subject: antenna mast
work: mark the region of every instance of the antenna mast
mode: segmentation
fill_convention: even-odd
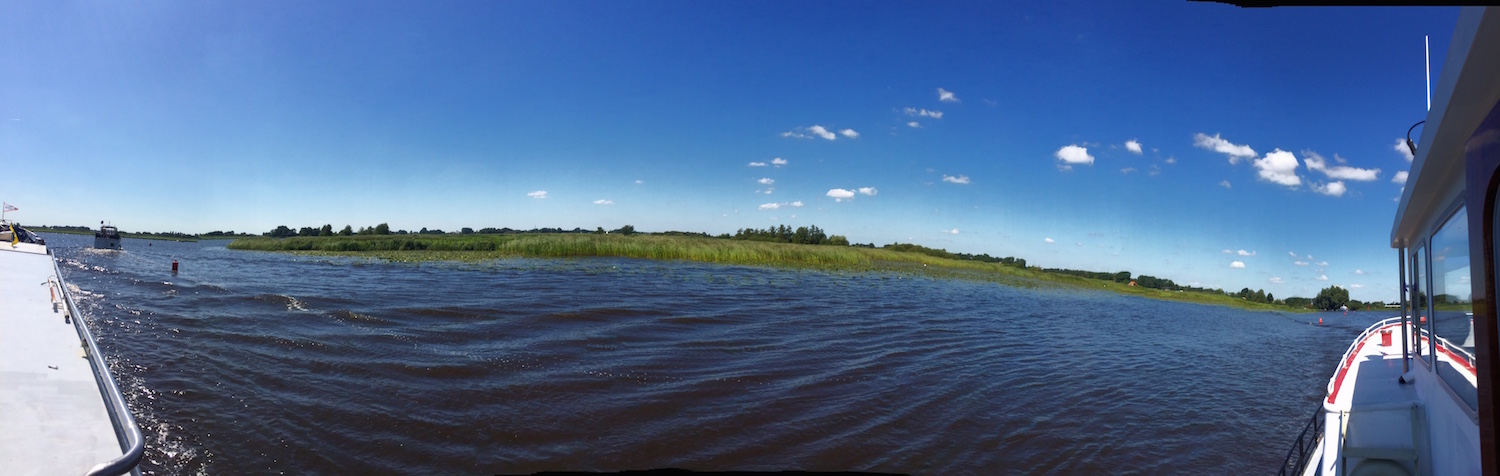
[[[1430,112],[1431,104],[1431,95],[1430,72],[1430,46],[1428,36],[1424,35],[1424,51],[1426,59],[1425,63],[1426,69],[1427,99],[1427,108]]]

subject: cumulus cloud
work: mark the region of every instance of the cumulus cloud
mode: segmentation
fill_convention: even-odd
[[[1325,275],[1321,275],[1317,277],[1314,279],[1321,281],[1328,281],[1329,278]]]
[[[1169,157],[1163,161],[1167,164],[1174,164],[1178,161],[1173,157]],[[1152,150],[1155,151],[1155,149]]]
[[[543,190],[540,190],[527,193],[527,196],[532,198],[539,199],[543,199],[547,198],[548,192]]]
[[[1262,180],[1294,188],[1301,184],[1301,178],[1294,173],[1299,165],[1298,161],[1292,153],[1277,149],[1261,159],[1254,160],[1252,164],[1258,171],[1258,177]]]
[[[771,185],[775,183],[775,180],[770,178],[762,178],[756,181],[759,183],[765,185]]]
[[[1245,268],[1246,267],[1244,263],[1239,261],[1233,261],[1229,266],[1229,267],[1239,269]]]
[[[1360,289],[1365,287],[1364,285],[1356,283],[1357,284],[1352,284],[1348,286],[1352,289]]]
[[[1240,256],[1255,256],[1256,252],[1252,251],[1248,251],[1241,249],[1236,252]]]
[[[1091,165],[1094,161],[1094,157],[1089,155],[1086,148],[1076,145],[1069,145],[1061,148],[1054,154],[1057,159],[1062,161],[1067,164],[1087,164]]]
[[[1293,257],[1294,258],[1299,258],[1300,256],[1293,251],[1289,251],[1289,256]]]
[[[779,158],[774,158],[771,162],[771,164],[777,167],[784,166],[782,165],[787,165],[788,161],[784,159],[777,157]]]
[[[1137,155],[1143,154],[1142,148],[1140,143],[1136,140],[1132,139],[1125,143],[1125,148],[1129,151]]]
[[[858,138],[860,134],[854,130],[845,128],[847,129],[840,130],[839,134],[847,138],[854,139]]]
[[[841,201],[845,199],[850,199],[855,196],[855,192],[849,190],[838,188],[829,190],[826,194],[826,196],[833,198],[837,201]]]
[[[1357,275],[1363,275],[1367,274],[1366,272],[1361,269],[1356,269],[1353,273]]]
[[[782,137],[802,138],[806,138],[810,139],[815,137],[819,137],[831,141],[836,139],[837,135],[833,132],[820,125],[809,126],[811,127],[799,128],[794,128],[793,130],[782,133]]]
[[[1194,145],[1197,147],[1210,150],[1228,155],[1230,163],[1234,164],[1241,160],[1254,159],[1258,154],[1251,148],[1247,145],[1237,145],[1221,138],[1219,134],[1211,136],[1201,133],[1197,133],[1194,137]]]
[[[1310,264],[1307,262],[1299,260],[1298,260],[1293,262],[1293,264],[1297,266],[1307,266]]]
[[[1373,181],[1377,179],[1380,169],[1363,169],[1341,165],[1330,167],[1322,156],[1310,150],[1303,150],[1304,162],[1308,170],[1320,172],[1332,179],[1339,180],[1366,181]],[[1342,159],[1336,155],[1334,159]]]
[[[938,95],[941,102],[960,102],[960,100],[955,96],[953,92],[946,90],[942,88],[937,88]]]
[[[1330,264],[1326,261],[1323,261],[1316,264],[1319,266],[1327,266]]]
[[[945,231],[950,234],[958,234],[961,232],[957,229],[955,228],[953,229]]]
[[[1414,161],[1414,156],[1410,148],[1408,147],[1403,138],[1397,137],[1393,149],[1396,151],[1409,162]]]
[[[1311,187],[1315,192],[1331,196],[1338,197],[1345,193],[1347,190],[1345,185],[1340,181],[1336,181],[1326,184],[1328,185],[1312,184]]]
[[[593,203],[597,205],[612,205],[615,203],[611,200],[605,199],[598,199],[600,200],[595,200]]]
[[[1270,279],[1269,277],[1269,282],[1275,284],[1281,284],[1284,280],[1280,277],[1271,277]]]
[[[1121,168],[1121,173],[1124,174],[1128,174],[1133,173],[1138,171],[1139,170],[1133,167],[1127,167],[1122,169]]]
[[[1231,183],[1230,182],[1226,180],[1222,180],[1219,184],[1221,186],[1227,189],[1231,189],[1232,187]]]
[[[768,165],[766,162],[757,162],[753,161],[748,163],[748,166],[753,167],[764,167]]]
[[[921,128],[921,124],[915,121],[911,121],[907,123],[908,126],[912,128]]]
[[[1398,171],[1393,177],[1392,182],[1404,185],[1408,179],[1409,173],[1408,171]]]
[[[803,202],[799,200],[800,201],[794,201],[788,204],[789,206],[794,207],[800,207],[805,206]]]
[[[1231,250],[1226,249],[1221,251],[1224,254],[1235,254],[1235,252]]]
[[[638,185],[644,183],[643,180],[638,180],[640,179],[634,181],[634,183]]]
[[[952,176],[944,174],[941,181],[956,184],[961,184],[966,185],[971,183],[969,177],[965,176],[967,175]]]
[[[869,196],[873,196],[877,194],[878,190],[874,187],[861,187],[857,189],[858,193]]]
[[[916,117],[927,117],[935,119],[940,119],[943,117],[944,113],[940,111],[921,109],[910,107],[904,109],[905,114]]]
[[[1044,242],[1050,244],[1055,242],[1052,238],[1048,237],[1046,237],[1045,239],[1044,237]]]
[[[758,209],[763,210],[775,210],[780,208],[782,204],[776,203],[767,203],[759,205]]]

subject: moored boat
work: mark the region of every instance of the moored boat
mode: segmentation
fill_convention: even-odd
[[[1310,475],[1379,474],[1500,474],[1496,432],[1498,395],[1493,388],[1500,350],[1496,308],[1496,249],[1500,247],[1500,9],[1465,8],[1460,15],[1418,145],[1411,144],[1415,156],[1391,232],[1391,247],[1397,250],[1401,295],[1400,315],[1377,322],[1355,338],[1338,362],[1317,410],[1290,452],[1281,473]]]

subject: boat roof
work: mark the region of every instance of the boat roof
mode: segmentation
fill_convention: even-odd
[[[1470,137],[1500,97],[1500,84],[1492,80],[1500,74],[1500,10],[1480,7],[1465,7],[1460,14],[1421,135],[1406,186],[1401,197],[1391,234],[1391,247],[1398,248],[1413,246],[1451,212],[1450,207],[1464,191],[1464,149]]]
[[[71,316],[52,257],[43,245],[2,243],[0,247],[0,330],[0,429],[0,467],[48,473],[85,473],[99,465],[121,458],[125,453],[105,398],[106,390],[95,375],[94,361],[88,356],[89,341],[84,341]]]

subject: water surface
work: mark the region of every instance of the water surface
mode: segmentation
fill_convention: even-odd
[[[1319,316],[1259,313],[1074,290],[1036,290],[890,274],[857,275],[624,259],[502,260],[475,264],[407,264],[226,250],[224,241],[181,243],[125,239],[126,252],[88,250],[88,236],[46,235],[148,438],[146,473],[368,473],[461,474],[677,467],[698,470],[861,470],[926,474],[1101,473],[1258,473],[1274,471],[1322,393],[1337,358],[1361,329],[1384,314],[1324,314],[1327,327],[1312,326]]]

